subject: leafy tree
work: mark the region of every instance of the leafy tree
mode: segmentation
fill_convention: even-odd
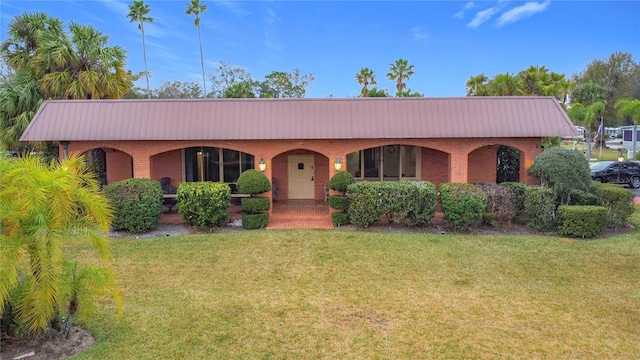
[[[396,96],[403,96],[406,85],[405,81],[409,79],[414,73],[413,69],[414,65],[409,65],[408,60],[404,59],[397,59],[394,64],[390,64],[390,70],[387,76],[391,81],[396,81]]]
[[[387,91],[386,89],[379,89],[376,87],[374,87],[367,92],[367,97],[388,97],[390,96]]]
[[[202,70],[203,90],[203,94],[206,98],[206,89],[205,76],[203,55],[202,46],[201,34],[200,27],[200,14],[207,10],[208,6],[199,0],[191,0],[189,4],[187,4],[187,8],[185,12],[186,15],[194,14],[195,17],[194,24],[197,27],[200,51],[201,63]]]
[[[572,103],[579,103],[585,105],[589,105],[599,101],[601,102],[605,102],[607,98],[607,90],[603,87],[597,84],[591,82],[587,82],[576,86],[572,91],[571,96]]]
[[[212,88],[213,96],[218,98],[223,97],[225,90],[241,82],[247,82],[253,85],[252,75],[243,67],[234,65],[228,62],[220,61],[210,76],[210,80],[212,83]],[[256,93],[255,89],[253,93]]]
[[[588,83],[592,83],[600,86],[606,90],[605,98],[602,99],[606,106],[603,116],[611,126],[618,125],[631,125],[632,123],[624,123],[616,117],[617,112],[614,107],[616,102],[620,99],[625,98],[640,98],[640,62],[635,61],[631,53],[615,52],[606,59],[597,59],[588,64],[586,69],[582,72],[572,77],[577,86]],[[577,98],[571,93],[572,99]]]
[[[416,91],[412,91],[411,89],[408,89],[400,93],[399,97],[424,97],[424,94]]]
[[[617,111],[617,114],[621,117],[630,118],[634,125],[633,134],[637,134],[637,127],[640,122],[640,99],[628,99],[620,99],[616,102],[614,106]],[[637,158],[636,157],[636,146],[637,138],[633,145],[632,149],[633,159]]]
[[[582,154],[576,150],[572,150],[558,147],[546,150],[537,156],[533,164],[529,169],[528,174],[540,178],[542,186],[553,188],[558,196],[558,204],[563,205],[569,204],[571,192],[577,190],[588,191],[591,184],[591,178],[588,163]]]
[[[256,98],[256,95],[253,90],[254,86],[251,82],[241,82],[233,85],[225,90],[223,94],[223,98]]]
[[[176,99],[180,98],[185,99],[192,99],[199,98],[202,93],[200,86],[196,81],[178,81],[170,82],[164,81],[159,88],[152,91],[152,98],[165,99]]]
[[[111,217],[107,201],[100,193],[100,186],[93,174],[87,171],[83,158],[73,156],[61,161],[46,165],[39,156],[29,156],[10,160],[4,154],[0,154],[0,248],[0,314],[10,299],[21,327],[30,333],[42,333],[54,319],[61,302],[61,284],[63,273],[64,247],[72,239],[83,239],[95,248],[103,259],[110,257],[110,245],[107,238]]]
[[[376,85],[375,76],[373,70],[366,67],[360,69],[359,74],[358,72],[355,76],[357,83],[363,86],[361,93],[361,97],[367,97],[368,89],[368,85]]]
[[[144,31],[144,22],[153,23],[153,18],[147,16],[150,11],[149,5],[145,4],[143,0],[134,0],[132,5],[129,5],[129,12],[127,16],[130,20],[130,22],[138,22],[138,27],[141,31],[142,35],[143,49],[143,55],[145,70],[147,89],[148,98],[151,98],[151,94],[149,84],[149,74],[147,66],[146,55],[146,49]]]
[[[274,71],[267,75],[264,80],[260,85],[260,97],[265,98],[303,98],[306,92],[306,88],[315,80],[313,74],[306,74],[302,75],[299,69],[295,68],[291,73],[280,71]]]

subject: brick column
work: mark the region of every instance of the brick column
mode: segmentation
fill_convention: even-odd
[[[150,157],[144,153],[144,155],[138,154],[133,154],[133,174],[134,178],[142,178],[151,179],[151,170]]]
[[[449,175],[450,182],[459,183],[467,183],[468,179],[468,154],[456,152],[452,152],[450,158],[450,177]]]

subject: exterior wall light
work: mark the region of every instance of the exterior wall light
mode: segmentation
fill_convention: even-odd
[[[258,164],[258,166],[261,172],[264,172],[266,168],[266,163],[263,158],[261,158]]]
[[[334,164],[334,167],[336,171],[340,171],[342,166],[341,160],[338,156]]]

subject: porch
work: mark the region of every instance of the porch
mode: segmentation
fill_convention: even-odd
[[[274,200],[269,222],[267,229],[334,229],[328,205],[324,200]],[[158,223],[171,224],[181,224],[182,220],[176,212],[171,213],[162,213]],[[229,216],[228,223],[242,218],[241,206],[233,205],[229,209]]]

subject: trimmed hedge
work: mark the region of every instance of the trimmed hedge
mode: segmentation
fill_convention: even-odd
[[[109,201],[113,211],[113,218],[111,226],[113,230],[123,230],[138,234],[143,233],[148,231],[156,225],[162,212],[162,189],[159,182],[153,180],[132,178],[110,184],[105,188],[104,193],[106,197]]]
[[[585,191],[574,189],[569,193],[570,199],[568,205],[579,205],[588,206],[586,205],[599,206],[603,204],[599,197],[592,193]]]
[[[412,184],[415,188],[414,204],[407,211],[405,220],[408,225],[413,226],[428,226],[435,215],[437,203],[437,191],[435,186],[433,183],[425,181],[413,181],[408,184]]]
[[[258,194],[267,192],[272,189],[271,184],[268,178],[261,172],[254,169],[250,169],[243,172],[239,177],[237,181],[237,187],[239,192],[246,194]]]
[[[515,215],[513,203],[512,204],[513,193],[511,189],[497,184],[488,183],[478,184],[478,185],[487,196],[487,200],[488,202],[482,218],[482,223],[496,227],[500,225],[507,225],[511,223]]]
[[[364,182],[350,184],[347,190],[347,195],[350,205],[348,211],[350,222],[365,228],[367,228],[381,220],[381,214],[377,207],[379,195],[378,190],[371,185],[376,183]]]
[[[349,201],[348,197],[341,195],[330,195],[328,199],[328,203],[331,208],[338,210],[347,210],[349,207]]]
[[[266,211],[270,209],[270,199],[266,197],[254,197],[252,198],[242,198],[241,203],[242,211],[251,214],[260,213],[258,212]]]
[[[444,220],[450,224],[454,230],[463,230],[476,225],[480,222],[483,213],[488,203],[487,196],[479,186],[473,184],[459,183],[443,183],[440,188],[440,195],[442,208],[444,215]]]
[[[531,186],[526,189],[524,205],[528,221],[527,226],[539,231],[549,231],[554,230],[556,225],[555,214],[557,196],[554,190],[550,188],[546,188]]]
[[[350,223],[349,214],[342,212],[335,212],[331,214],[332,217],[332,221],[335,227],[336,226],[345,225]]]
[[[500,185],[509,189],[512,191],[511,201],[514,213],[514,216],[512,220],[514,223],[523,225],[527,223],[527,215],[524,204],[525,200],[525,196],[527,189],[532,187],[532,185],[516,182],[504,182],[500,184]]]
[[[177,195],[177,199],[179,203],[178,211],[183,221],[189,225],[207,229],[213,229],[223,226],[226,222],[228,215],[228,208],[230,204],[231,192],[228,185],[220,182],[183,182],[178,186]]]
[[[347,171],[337,172],[337,173],[333,175],[328,184],[329,189],[340,192],[345,193],[349,185],[355,183],[355,181],[352,174]]]
[[[634,194],[621,186],[622,185],[594,183],[594,194],[600,199],[601,203],[607,210],[607,227],[616,228],[626,224],[629,217],[634,211],[634,206],[633,202],[634,198]]]
[[[244,229],[249,230],[266,228],[269,218],[269,213],[259,213],[255,214],[242,214],[242,224]]]
[[[607,208],[600,206],[575,206],[563,205],[558,207],[558,224],[557,233],[562,236],[578,237],[583,238],[596,236],[604,232],[607,222]]]

